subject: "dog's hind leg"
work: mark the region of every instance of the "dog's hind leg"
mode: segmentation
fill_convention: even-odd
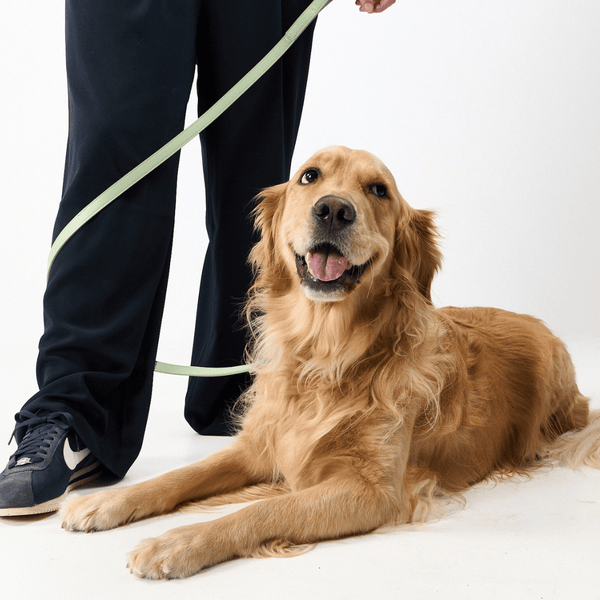
[[[89,495],[75,495],[66,500],[61,510],[63,528],[73,531],[97,531],[110,529],[143,518],[170,512],[182,503],[231,491],[249,485],[266,481],[272,478],[273,470],[268,470],[261,459],[255,456],[251,447],[238,438],[233,444],[199,462],[132,486],[109,490]]]
[[[573,430],[582,430],[588,425],[589,407],[589,399],[581,394],[576,383],[575,370],[570,356],[564,344],[555,338],[555,346],[545,379],[549,388],[550,403],[553,408],[553,412],[542,427],[542,431],[549,442],[553,441],[556,437]]]

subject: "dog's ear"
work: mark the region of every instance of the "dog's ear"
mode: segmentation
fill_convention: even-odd
[[[275,233],[282,210],[286,187],[286,182],[264,189],[255,199],[257,204],[252,212],[255,230],[259,233],[260,238],[251,251],[249,260],[254,269],[258,272],[274,268],[276,262]]]
[[[408,212],[400,221],[397,228],[395,251],[395,265],[400,268],[399,276],[409,276],[414,280],[421,295],[431,304],[431,286],[434,275],[441,266],[442,256],[437,243],[438,233],[434,221],[435,214],[431,211],[408,208]]]

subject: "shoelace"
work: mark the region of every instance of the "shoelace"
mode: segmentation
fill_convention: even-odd
[[[70,414],[57,412],[38,415],[22,409],[16,416],[18,421],[9,441],[9,445],[18,430],[26,428],[27,432],[21,441],[17,450],[10,458],[16,462],[9,467],[12,468],[25,458],[29,459],[26,464],[42,462],[47,455],[47,451],[53,438],[66,429],[73,426],[73,420]]]

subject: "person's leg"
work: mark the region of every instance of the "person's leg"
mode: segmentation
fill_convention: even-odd
[[[44,300],[45,331],[41,340],[37,374],[40,390],[23,408],[30,412],[64,412],[72,416],[75,430],[96,457],[112,472],[122,477],[139,454],[148,414],[154,362],[165,295],[172,239],[178,159],[176,155],[140,182],[86,225],[65,245],[52,268]],[[69,90],[69,133],[63,193],[54,232],[55,237],[69,220],[97,195],[178,133],[183,127],[185,111],[194,74],[198,2],[187,0],[66,0],[67,63]]]
[[[207,225],[209,244],[202,276],[192,360],[192,364],[206,366],[229,366],[240,364],[244,360],[245,335],[239,313],[251,281],[251,271],[247,263],[248,253],[255,240],[249,215],[253,197],[264,188],[287,180],[298,130],[307,78],[313,30],[311,26],[280,61],[239,100],[201,135],[207,200]],[[281,38],[287,29],[308,5],[310,0],[262,0],[258,2],[232,0],[223,3],[203,2],[200,17],[198,51],[198,91],[200,112],[206,109],[253,67]],[[189,383],[185,412],[186,418],[195,430],[205,435],[224,435],[232,432],[229,426],[228,411],[248,382],[245,374],[214,379],[192,378]]]

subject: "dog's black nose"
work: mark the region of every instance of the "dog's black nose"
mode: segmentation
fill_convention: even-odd
[[[326,226],[330,231],[339,231],[351,225],[356,219],[357,215],[354,206],[348,201],[342,198],[335,196],[325,196],[318,200],[312,210],[314,219],[322,226]]]

